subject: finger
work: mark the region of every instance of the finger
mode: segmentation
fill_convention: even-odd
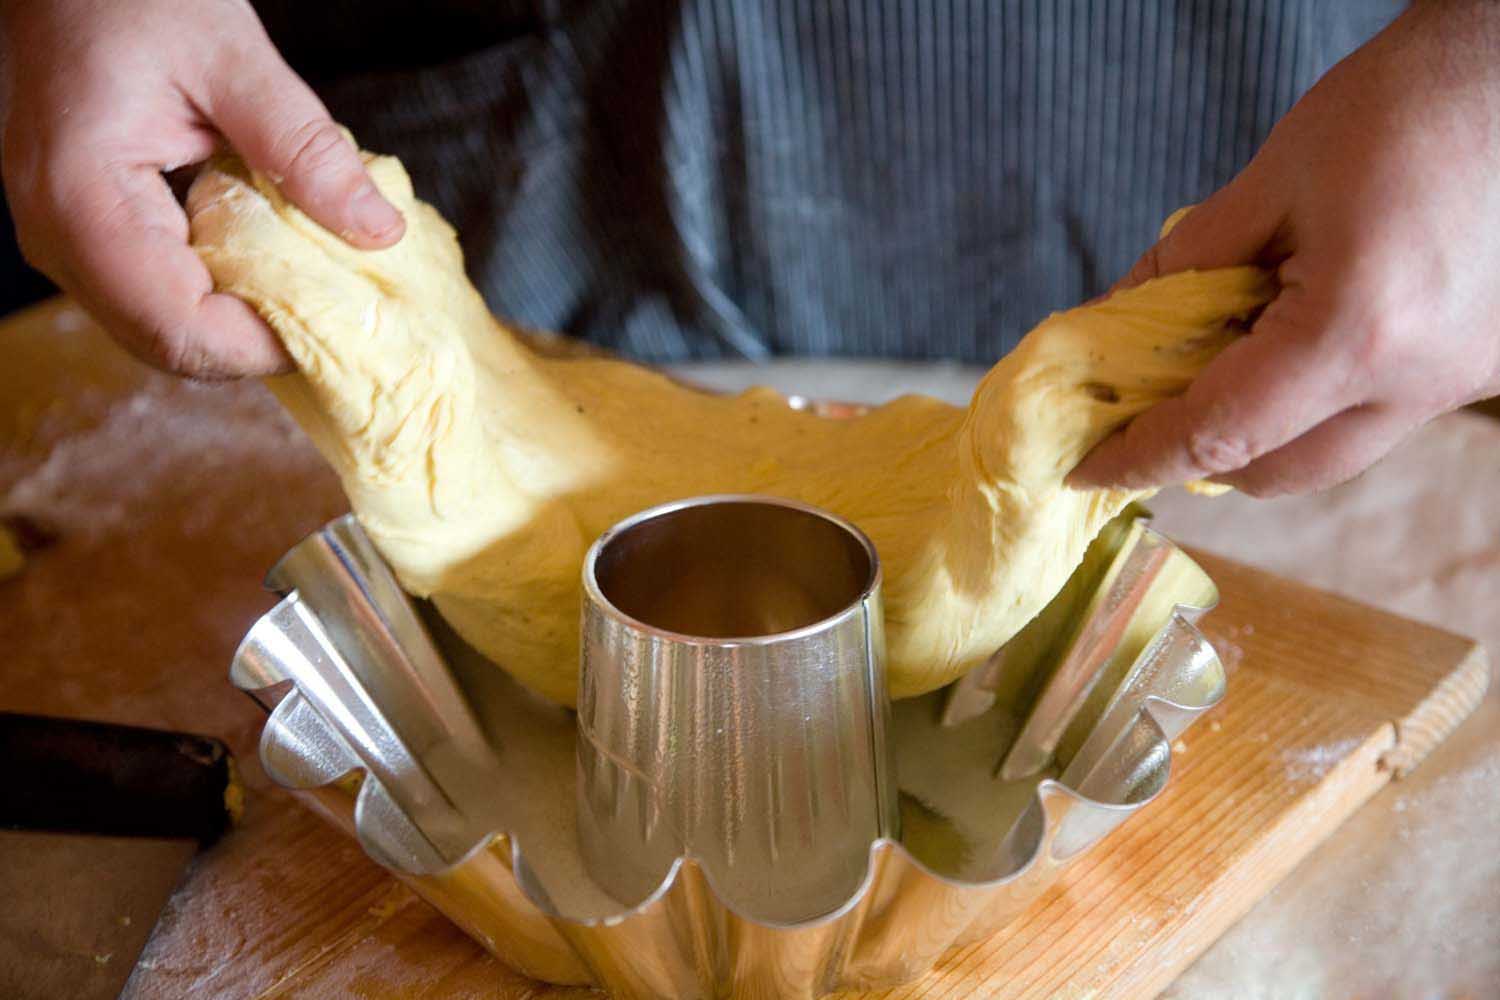
[[[187,244],[187,221],[163,179],[152,166],[125,167],[80,184],[61,179],[59,190],[71,206],[58,234],[59,283],[88,309],[128,350],[149,363],[172,372],[206,379],[291,371],[292,363],[278,339],[245,303],[232,296],[215,293],[208,270]]]
[[[1263,497],[1312,492],[1330,488],[1353,478],[1390,452],[1419,422],[1409,414],[1389,407],[1368,405],[1350,409],[1331,418],[1287,444],[1262,456],[1238,471],[1217,479],[1250,495]]]
[[[1233,342],[1199,374],[1182,396],[1157,403],[1091,451],[1069,477],[1071,486],[1142,489],[1225,475],[1238,470],[1310,430],[1334,414],[1359,403],[1348,359],[1329,346],[1335,338],[1307,335],[1298,328],[1308,311],[1301,308],[1302,291],[1286,288],[1257,321],[1250,334]]]
[[[283,194],[317,222],[359,248],[381,248],[395,243],[405,231],[402,215],[379,193],[365,168],[356,148],[331,118],[319,98],[290,70],[268,41],[215,68],[208,89],[207,114],[249,165],[275,179]]]
[[[1174,214],[1168,220],[1158,241],[1140,257],[1127,274],[1111,291],[1133,287],[1153,278],[1190,269],[1206,269],[1258,262],[1279,231],[1283,216],[1278,200],[1263,191],[1253,164],[1200,204]]]

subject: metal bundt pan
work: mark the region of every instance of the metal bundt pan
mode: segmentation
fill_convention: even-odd
[[[867,873],[857,892],[836,909],[793,922],[761,921],[715,889],[692,858],[680,858],[646,899],[610,899],[585,871],[576,836],[575,716],[530,694],[459,640],[428,607],[407,597],[352,516],[338,519],[294,547],[267,577],[283,600],[253,626],[234,657],[231,679],[269,709],[259,751],[268,774],[359,840],[363,848],[506,964],[536,980],[603,987],[619,998],[814,998],[835,990],[889,986],[921,976],[949,948],[989,936],[1021,912],[1072,861],[1159,794],[1169,779],[1172,740],[1224,695],[1223,665],[1190,620],[1217,599],[1211,582],[1191,560],[1129,512],[1107,529],[1060,596],[989,665],[945,690],[893,705],[902,836],[869,843]]]

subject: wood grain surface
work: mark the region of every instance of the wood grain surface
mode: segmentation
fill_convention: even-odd
[[[260,711],[226,682],[227,664],[237,639],[270,602],[257,580],[285,547],[344,508],[337,484],[259,385],[202,386],[153,375],[119,355],[72,307],[54,302],[4,324],[0,337],[13,364],[0,369],[0,510],[44,522],[58,538],[0,587],[0,707],[200,731],[229,742],[246,772],[249,797],[244,824],[197,860],[164,914],[124,995],[141,998],[526,998],[591,996],[586,990],[545,987],[514,976],[361,854],[357,847],[272,786],[254,763]],[[1204,625],[1231,670],[1229,696],[1181,740],[1164,796],[1082,860],[1020,920],[989,940],[949,954],[928,977],[883,997],[1152,997],[1395,773],[1410,769],[1473,709],[1489,678],[1484,654],[1472,641],[1202,554],[1224,597]]]

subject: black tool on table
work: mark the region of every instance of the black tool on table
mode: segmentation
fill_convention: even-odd
[[[197,851],[217,840],[232,823],[240,795],[231,755],[221,741],[196,735],[86,721],[0,712],[0,977],[0,997],[87,1000],[119,996],[169,896]]]

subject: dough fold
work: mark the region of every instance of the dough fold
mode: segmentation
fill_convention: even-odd
[[[591,540],[621,518],[659,502],[704,493],[749,492],[796,498],[837,512],[871,535],[885,568],[890,687],[897,698],[933,690],[981,663],[1043,608],[1064,583],[1099,530],[1141,492],[1071,489],[1063,478],[1094,444],[1155,402],[1179,394],[1275,292],[1269,275],[1249,267],[1177,274],[1047,318],[985,376],[966,411],[926,397],[906,396],[852,420],[830,420],[791,410],[779,395],[761,387],[730,398],[699,393],[630,363],[593,358],[559,360],[536,357],[489,311],[466,277],[454,231],[417,198],[396,159],[365,155],[376,184],[407,217],[407,233],[394,248],[354,250],[285,201],[270,181],[229,158],[210,163],[189,191],[191,239],[221,289],[249,301],[281,336],[300,371],[268,383],[339,474],[353,509],[408,591],[431,601],[465,639],[532,689],[568,705],[576,699],[580,563]]]

